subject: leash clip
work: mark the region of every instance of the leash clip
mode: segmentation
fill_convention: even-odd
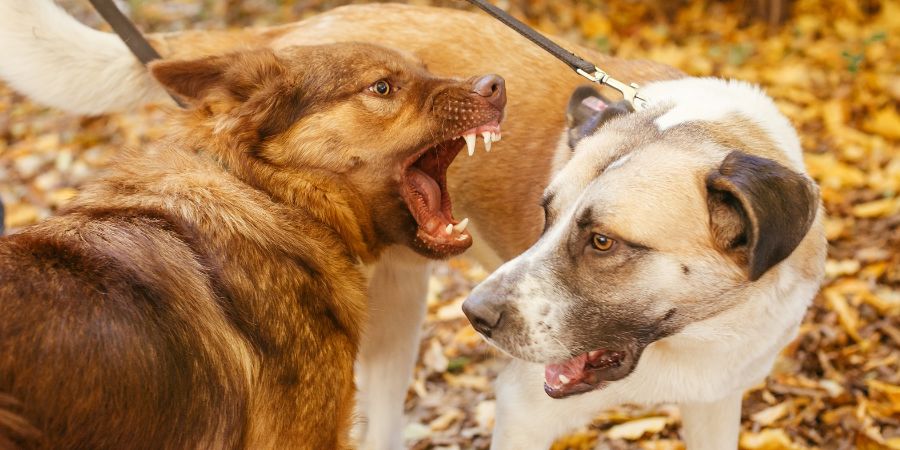
[[[639,111],[649,106],[649,100],[640,95],[639,89],[639,85],[635,83],[627,84],[612,77],[607,73],[599,68],[595,67],[595,72],[591,74],[579,68],[575,70],[577,73],[591,81],[608,86],[615,90],[619,91],[635,111]]]

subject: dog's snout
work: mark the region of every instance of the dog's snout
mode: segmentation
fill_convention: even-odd
[[[507,100],[506,97],[505,80],[497,74],[491,74],[480,77],[473,82],[473,92],[488,100],[488,102],[499,109],[504,109]]]
[[[503,310],[497,303],[490,298],[487,298],[476,293],[468,298],[463,304],[463,311],[470,322],[475,329],[486,337],[491,337],[492,332],[500,325],[503,317]]]

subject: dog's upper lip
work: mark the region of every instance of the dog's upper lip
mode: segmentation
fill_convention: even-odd
[[[486,132],[490,133],[491,143],[500,141],[502,137],[501,128],[499,119],[495,119],[478,126],[459,133],[449,135],[447,138],[439,140],[423,146],[413,154],[404,160],[402,167],[404,171],[408,169],[428,151],[443,143],[460,139],[466,140],[466,136],[474,136],[477,140],[477,136],[482,135]],[[489,144],[485,143],[486,151],[490,151]],[[472,156],[473,152],[469,151],[469,156]]]

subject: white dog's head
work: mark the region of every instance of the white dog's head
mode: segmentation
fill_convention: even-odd
[[[596,102],[600,95],[584,87],[576,91],[569,108],[569,127],[562,144],[570,158],[544,193],[545,230],[538,242],[526,252],[503,266],[474,291],[463,307],[472,324],[496,346],[516,357],[547,365],[545,391],[555,398],[593,390],[632,373],[645,346],[676,333],[691,323],[707,320],[742,302],[753,301],[755,288],[777,282],[781,267],[789,265],[811,280],[820,276],[821,262],[788,257],[794,253],[818,254],[814,248],[822,242],[809,232],[816,219],[819,203],[816,185],[805,175],[799,143],[793,128],[761,91],[747,84],[713,79],[687,79],[650,84],[643,91],[655,104],[641,112],[626,112],[622,106]]]

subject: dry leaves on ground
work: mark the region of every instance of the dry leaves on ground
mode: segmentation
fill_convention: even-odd
[[[496,2],[544,31],[570,38],[622,57],[653,59],[679,67],[691,74],[734,77],[762,84],[800,131],[808,168],[822,188],[830,253],[825,284],[793,344],[784,351],[769,379],[746,394],[740,445],[747,450],[818,448],[827,449],[900,449],[900,117],[900,3],[896,0],[842,0],[775,2],[790,7],[784,25],[774,28],[748,17],[747,8],[766,2],[658,1],[505,0]],[[36,106],[0,84],[0,196],[8,206],[7,227],[26,226],[46,216],[70,199],[122,146],[138,146],[160,136],[161,113],[153,108],[132,114],[77,118]],[[488,448],[495,407],[491,381],[503,363],[469,326],[458,308],[469,289],[487,274],[461,259],[437,267],[431,283],[419,363],[406,402],[410,422],[404,434],[412,449]],[[129,2],[134,17],[146,31],[288,22],[344,2],[320,0],[302,2],[205,0]],[[603,413],[590,425],[557,442],[554,449],[680,449],[678,409],[666,405],[654,408],[625,407]],[[90,23],[99,24],[83,0],[61,2]],[[462,8],[462,2],[449,0],[415,1]]]

